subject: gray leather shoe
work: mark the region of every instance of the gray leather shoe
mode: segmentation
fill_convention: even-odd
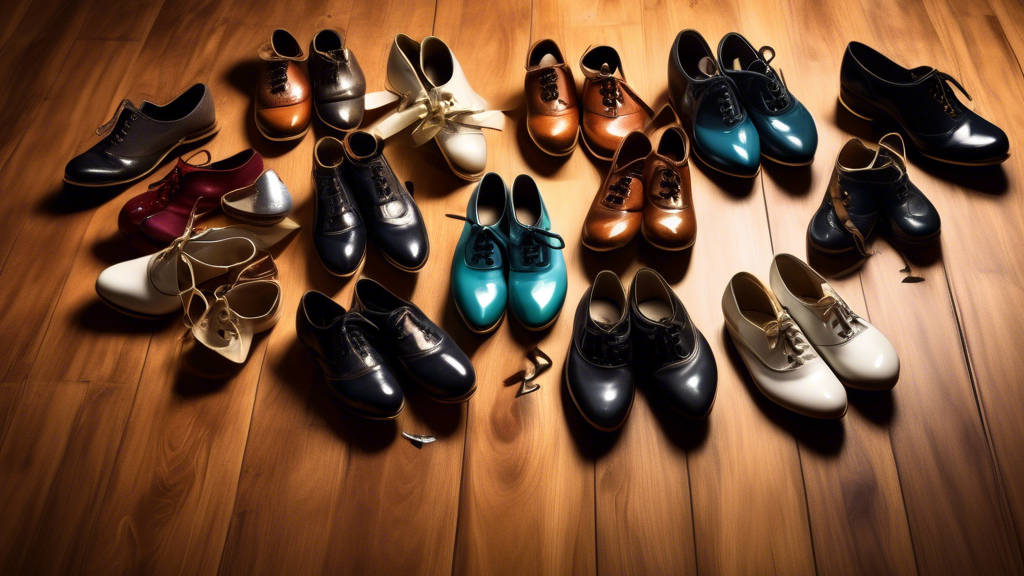
[[[349,131],[358,127],[363,119],[366,84],[363,73],[354,54],[344,46],[344,38],[338,30],[325,29],[318,32],[310,43],[308,67],[313,88],[314,106],[319,119],[329,126],[341,131]]]
[[[102,139],[88,150],[71,160],[66,166],[64,181],[74,185],[92,187],[109,186],[128,183],[143,177],[153,171],[176,147],[212,136],[219,130],[215,115],[214,101],[206,84],[195,84],[166,105],[159,105],[146,101],[137,107],[129,100],[123,100],[111,120],[96,130]]]

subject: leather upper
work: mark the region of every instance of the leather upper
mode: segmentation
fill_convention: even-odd
[[[297,309],[296,324],[297,336],[321,366],[331,392],[350,410],[357,414],[372,418],[394,418],[404,409],[404,394],[380,353],[369,342],[367,334],[376,330],[372,323],[358,313],[348,311],[324,294],[310,290],[303,296]]]
[[[1004,161],[1009,153],[1009,141],[1004,131],[963,105],[954,91],[954,87],[970,99],[966,91],[951,76],[928,66],[906,69],[867,45],[852,41],[845,51],[840,71],[841,94],[844,104],[860,115],[874,119],[881,114],[893,119],[904,129],[918,149],[924,154],[942,161],[985,164]]]
[[[506,212],[509,228],[508,261],[509,309],[524,326],[531,329],[540,329],[548,326],[559,314],[563,306],[567,290],[567,273],[562,250],[565,246],[564,240],[552,230],[551,221],[536,183],[530,176],[524,174],[517,177],[507,198]]]
[[[644,179],[646,163],[652,151],[652,143],[642,131],[636,131],[629,134],[622,142],[613,159],[610,169],[596,195],[585,219],[582,234],[582,241],[587,247],[600,251],[618,248],[630,242],[640,230],[645,202],[644,193]]]
[[[271,41],[260,47],[259,56],[263,62],[256,90],[256,100],[255,109],[257,126],[267,136],[277,139],[289,139],[304,134],[310,123],[312,108],[312,89],[309,79],[301,65],[307,58],[300,45],[289,32],[279,29],[273,32]]]
[[[367,226],[370,239],[390,263],[404,270],[413,271],[423,268],[429,255],[429,240],[420,210],[404,185],[396,176],[383,153],[384,141],[369,132],[354,131],[345,136],[344,145],[347,161],[343,167],[344,176],[351,191],[359,206],[363,219]]]
[[[508,216],[506,208],[507,187],[499,175],[493,172],[485,175],[473,191],[467,205],[465,222],[454,252],[451,268],[451,287],[455,304],[462,317],[473,331],[486,333],[497,327],[504,315],[508,299],[508,287],[506,267]]]
[[[366,81],[355,55],[351,50],[345,47],[344,38],[338,30],[325,29],[318,31],[310,42],[308,66],[310,79],[312,83],[314,104],[318,115],[322,121],[338,130],[347,131],[354,129],[361,123],[364,112],[364,99],[366,91]]]
[[[375,281],[365,278],[358,281],[355,288],[354,307],[378,328],[370,340],[403,365],[413,380],[422,387],[425,392],[435,399],[444,402],[462,402],[474,393],[476,384],[474,368],[468,357],[448,335],[425,315],[418,307],[397,297]]]
[[[341,169],[346,160],[343,144],[333,137],[325,137],[318,141],[314,148],[314,154],[312,174],[314,186],[314,225],[312,231],[314,249],[325,268],[334,275],[346,276],[355,272],[364,257],[366,245],[366,230],[349,186],[346,182]]]
[[[532,138],[544,152],[554,155],[564,155],[572,151],[577,142],[580,122],[580,111],[572,72],[565,62],[559,47],[553,40],[545,39],[534,43],[528,54],[526,66],[525,89],[527,108],[527,128]],[[548,54],[553,58],[553,63],[541,62]]]
[[[213,99],[206,84],[195,84],[166,105],[158,105],[144,100],[139,108],[127,99],[123,101],[111,120],[99,130],[103,138],[85,152],[69,161],[65,169],[65,179],[71,183],[93,186],[114,184],[133,180],[147,174],[178,145],[215,132],[217,125]]]
[[[642,230],[645,238],[654,245],[663,249],[678,250],[691,246],[696,238],[697,225],[692,200],[692,193],[689,166],[689,142],[685,132],[675,126],[662,133],[657,149],[653,151],[646,161],[643,180],[646,197],[646,203],[643,210]]]
[[[648,119],[653,115],[653,111],[627,83],[620,58],[616,50],[609,46],[596,46],[588,49],[581,58],[580,66],[585,78],[581,93],[582,109],[582,130],[588,146],[594,154],[603,159],[610,159],[626,136],[634,130],[642,130]]]

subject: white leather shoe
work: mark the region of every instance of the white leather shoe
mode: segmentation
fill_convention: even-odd
[[[815,349],[844,384],[852,388],[867,390],[890,390],[899,379],[900,363],[896,350],[879,330],[855,313],[835,291],[824,278],[799,259],[789,254],[779,254],[773,260],[770,271],[770,286],[782,305],[799,326]]]
[[[147,319],[160,318],[174,313],[182,308],[181,295],[190,291],[197,285],[221,275],[243,268],[256,259],[259,251],[269,248],[299,227],[289,219],[274,227],[236,226],[210,229],[191,235],[192,222],[191,218],[186,228],[187,232],[162,251],[114,265],[101,272],[96,281],[96,291],[103,302],[126,315]]]
[[[847,397],[845,389],[826,363],[815,352],[798,326],[782,307],[769,288],[751,274],[742,272],[735,275],[726,287],[722,303],[726,327],[739,353],[759,390],[772,401],[786,408],[810,417],[828,419],[841,418],[847,411]]]

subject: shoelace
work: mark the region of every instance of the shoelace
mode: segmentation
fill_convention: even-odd
[[[332,79],[337,79],[342,65],[348,63],[347,51],[343,49],[339,49],[326,53],[328,63],[328,67],[326,69],[327,75]]]
[[[559,97],[557,82],[557,73],[552,69],[545,73],[540,79],[541,94],[540,96],[542,101],[547,102],[555,100]]]
[[[270,87],[272,94],[286,90],[288,79],[287,73],[288,65],[288,61],[275,61],[271,70],[270,83]]]
[[[956,102],[955,98],[951,98],[948,89],[947,82],[956,87],[969,101],[973,100],[969,94],[957,80],[949,74],[936,70],[933,76],[934,80],[929,89],[932,96],[939,104],[943,106],[943,112],[951,118],[957,118],[963,111]]]
[[[610,108],[615,107],[617,103],[622,103],[624,100],[616,78],[607,78],[602,82],[602,86],[599,92],[603,97],[602,101],[605,107]]]
[[[464,216],[453,214],[446,214],[447,217],[466,222],[470,224],[472,232],[476,235],[473,250],[472,263],[476,264],[483,260],[487,266],[492,266],[495,262],[494,255],[495,251],[500,249],[499,245],[499,241],[509,244],[511,243],[508,237],[494,226],[486,225],[482,225],[478,222]]]
[[[605,200],[608,204],[622,205],[628,195],[631,183],[633,179],[637,179],[642,178],[645,160],[640,160],[633,164],[628,173],[620,178],[608,188]]]
[[[816,357],[813,351],[794,321],[787,312],[782,312],[776,320],[770,322],[766,327],[766,335],[768,340],[769,348],[773,350],[782,344],[790,366],[800,366]]]
[[[374,184],[375,190],[379,199],[383,201],[390,199],[392,192],[388,181],[384,172],[384,167],[379,160],[370,165],[371,173],[371,178]]]
[[[157,201],[162,205],[166,206],[182,189],[183,185],[182,171],[179,167],[175,167],[170,173],[161,180],[155,183],[149,185],[148,190],[156,192]]]
[[[775,50],[769,46],[763,46],[758,51],[760,58],[760,62],[763,63],[765,69],[764,74],[766,78],[765,86],[767,93],[763,93],[764,102],[767,108],[772,112],[783,110],[790,105],[790,98],[784,77],[781,73],[781,69],[778,74],[769,64],[775,57]],[[770,52],[770,56],[766,55]],[[759,63],[755,60],[755,64]]]
[[[723,121],[726,125],[730,126],[740,121],[741,116],[732,93],[732,92],[725,83],[720,83],[719,94],[716,101],[720,104],[719,111]]]
[[[839,337],[846,339],[856,334],[863,326],[863,321],[829,285],[825,284],[822,287],[824,294],[815,305],[810,306],[812,310],[817,314],[822,321],[827,323],[834,329],[839,327]]]
[[[341,178],[336,174],[332,174],[332,176],[324,178],[318,177],[318,187],[330,192],[322,196],[324,210],[330,221],[334,221],[348,209],[348,204],[343,193]]]
[[[595,342],[596,351],[601,359],[614,364],[620,364],[626,362],[629,358],[629,333],[618,334],[610,333],[596,335]]]
[[[366,358],[369,356],[370,352],[367,339],[364,333],[360,330],[346,326],[346,332],[349,336],[349,340],[352,346],[361,357]]]
[[[661,173],[662,178],[660,185],[659,196],[664,199],[669,199],[673,201],[679,200],[681,188],[681,178],[678,173],[670,169],[664,169]]]
[[[684,326],[674,323],[666,326],[661,325],[646,334],[647,338],[651,347],[651,351],[655,357],[664,358],[673,358],[680,359],[686,356],[682,340]]]
[[[417,331],[421,333],[428,342],[433,343],[437,342],[441,339],[434,331],[419,319],[416,316],[410,309],[405,308],[396,320],[395,326],[399,326],[404,323],[411,324]],[[407,333],[399,337],[402,338],[409,337],[410,335]],[[405,331],[408,332],[408,326]]]
[[[513,244],[521,249],[523,258],[523,264],[529,266],[544,266],[547,262],[546,253],[543,248],[558,250],[564,249],[566,245],[561,236],[556,233],[538,227],[524,227],[525,229],[517,244]],[[557,244],[551,243],[557,240]]]

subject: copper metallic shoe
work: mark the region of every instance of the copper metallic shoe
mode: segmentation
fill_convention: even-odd
[[[662,134],[657,149],[649,157],[644,170],[644,187],[647,202],[643,209],[641,232],[649,243],[663,250],[676,251],[691,247],[695,241],[697,225],[692,202],[691,183],[688,160],[690,151],[689,140],[681,128],[672,126]]]
[[[306,61],[306,55],[294,37],[287,31],[279,29],[273,32],[272,40],[259,48],[259,56],[263,62],[256,94],[255,114],[256,126],[263,136],[274,141],[286,141],[301,138],[309,129],[312,111],[311,84],[300,63]]]
[[[610,171],[598,192],[587,215],[582,232],[582,244],[594,251],[607,251],[627,245],[641,229],[645,201],[644,186],[645,163],[652,152],[652,143],[642,131],[633,131],[624,139],[615,154]]]
[[[609,46],[598,46],[588,49],[579,62],[585,77],[582,93],[582,126],[584,143],[594,156],[609,161],[627,134],[635,130],[643,130],[646,122],[653,114],[652,110],[626,82],[620,58],[615,49]]]
[[[527,130],[534,143],[546,154],[554,156],[566,156],[574,150],[578,142],[580,113],[577,99],[575,82],[558,46],[553,40],[545,39],[534,44],[529,51],[526,67],[525,91],[527,102]]]

